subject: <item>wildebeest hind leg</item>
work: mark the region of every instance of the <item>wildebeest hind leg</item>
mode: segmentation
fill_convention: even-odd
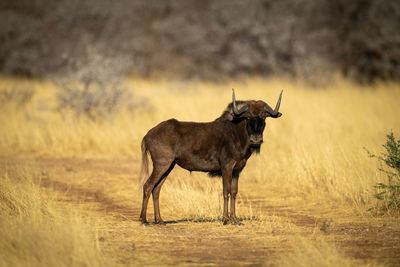
[[[163,224],[163,221],[160,214],[159,203],[159,197],[161,188],[167,177],[174,167],[176,163],[172,163],[168,170],[162,175],[160,180],[158,182],[153,189],[152,193],[153,199],[154,212],[155,220],[156,223]]]
[[[147,207],[149,198],[154,188],[160,180],[164,174],[168,171],[172,163],[172,161],[166,164],[164,163],[160,163],[154,162],[153,165],[153,169],[152,173],[143,186],[143,199],[141,212],[139,220],[144,224],[148,223],[146,219]]]

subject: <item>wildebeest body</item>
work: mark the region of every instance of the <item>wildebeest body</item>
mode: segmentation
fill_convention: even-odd
[[[159,206],[159,194],[166,177],[176,164],[187,170],[207,172],[212,176],[222,176],[223,180],[224,211],[223,218],[224,222],[238,223],[235,212],[235,203],[238,186],[238,178],[248,159],[254,151],[258,152],[262,143],[266,117],[278,117],[282,114],[278,113],[282,92],[274,111],[263,101],[236,101],[233,92],[233,100],[220,117],[209,123],[183,122],[172,119],[162,122],[150,130],[142,140],[142,153],[143,167],[147,168],[147,158],[146,153],[150,154],[153,164],[153,169],[152,173],[143,186],[143,200],[140,220],[146,224],[146,213],[148,201],[151,193],[153,197],[155,221],[159,223],[163,222],[160,215]],[[231,204],[230,216],[228,216],[228,200],[230,196]]]
[[[220,118],[212,122],[206,123],[182,122],[172,119],[163,122],[150,130],[144,139],[153,161],[160,160],[158,156],[163,156],[162,160],[171,161],[171,156],[174,162],[181,167],[190,171],[195,171],[210,172],[213,174],[221,172],[221,165],[228,159],[237,161],[235,167],[238,168],[243,164],[243,159],[247,158],[251,155],[250,148],[250,144],[246,138],[245,127],[245,122],[234,124],[227,122],[224,118]]]

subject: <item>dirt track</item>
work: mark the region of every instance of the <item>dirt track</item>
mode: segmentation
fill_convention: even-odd
[[[397,219],[383,218],[365,218],[347,215],[341,212],[335,212],[335,208],[322,212],[319,203],[313,203],[309,206],[292,205],[292,200],[285,201],[280,191],[268,190],[268,198],[259,195],[251,195],[250,187],[242,186],[241,190],[253,207],[273,217],[245,219],[243,226],[223,226],[219,220],[197,220],[166,214],[167,226],[151,225],[147,227],[141,226],[138,220],[141,205],[137,200],[137,174],[140,165],[133,160],[85,159],[20,159],[2,158],[1,163],[8,166],[33,170],[37,181],[45,190],[56,193],[56,199],[61,203],[60,207],[77,206],[96,222],[99,232],[99,240],[105,253],[120,263],[137,264],[157,264],[161,262],[168,264],[185,263],[190,265],[205,264],[251,264],[262,265],[269,264],[270,260],[288,251],[287,239],[294,235],[311,237],[317,233],[324,234],[334,242],[347,256],[368,261],[396,264],[400,264],[400,224]],[[324,220],[334,217],[333,223],[323,229]]]

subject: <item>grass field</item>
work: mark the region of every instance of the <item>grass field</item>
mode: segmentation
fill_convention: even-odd
[[[258,78],[220,83],[188,82],[169,80],[152,81],[136,78],[128,78],[125,83],[132,86],[133,103],[144,103],[135,108],[123,110],[112,119],[95,121],[57,110],[56,87],[48,81],[30,80],[12,77],[1,77],[0,84],[1,95],[0,131],[0,210],[1,214],[0,243],[0,265],[9,266],[44,265],[88,266],[177,264],[186,265],[237,265],[312,266],[395,265],[400,263],[400,224],[395,213],[378,214],[367,210],[376,205],[374,185],[385,178],[376,159],[369,158],[365,148],[374,153],[380,153],[387,134],[392,130],[398,139],[400,132],[400,84],[378,84],[373,87],[362,87],[341,79],[333,81],[323,89],[310,88],[305,85],[281,79],[262,80]],[[147,131],[161,121],[171,118],[187,121],[211,121],[218,117],[231,99],[231,88],[235,88],[237,99],[261,99],[273,106],[280,91],[284,89],[281,107],[282,117],[278,119],[268,119],[261,153],[251,157],[239,180],[238,215],[244,226],[222,226],[222,182],[201,173],[190,173],[176,167],[168,178],[161,193],[161,214],[168,223],[164,226],[152,225],[145,227],[138,222],[141,200],[138,193],[140,164],[140,141]],[[152,204],[147,217],[152,218]]]

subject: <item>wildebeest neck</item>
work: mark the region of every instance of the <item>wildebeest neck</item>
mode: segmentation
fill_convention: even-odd
[[[236,138],[236,146],[238,150],[238,152],[247,158],[250,157],[251,153],[254,150],[249,148],[251,148],[250,136],[247,127],[248,122],[249,121],[244,118],[238,118],[233,120],[229,120],[223,115],[219,118],[216,120],[222,122],[225,126],[226,127],[226,131],[230,133],[235,140]]]

